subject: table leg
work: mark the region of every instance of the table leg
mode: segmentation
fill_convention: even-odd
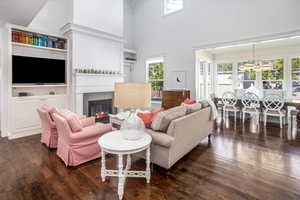
[[[119,199],[121,200],[123,198],[124,188],[124,181],[125,179],[123,173],[123,155],[119,154],[118,157],[118,173],[119,177],[118,184],[118,191]]]
[[[150,167],[150,146],[149,146],[146,151],[146,177],[147,183],[150,183],[151,174]]]
[[[127,157],[126,170],[130,170],[131,168],[131,157],[128,153]]]
[[[101,172],[102,182],[106,181],[105,180],[106,175],[105,177],[106,172],[105,159],[105,153],[102,149],[101,151]]]

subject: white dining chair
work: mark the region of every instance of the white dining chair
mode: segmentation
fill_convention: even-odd
[[[284,103],[284,99],[281,97],[277,95],[269,95],[265,97],[263,101],[263,104],[265,108],[263,113],[264,115],[264,126],[266,126],[268,116],[272,116],[279,117],[280,121],[280,128],[284,127],[283,126],[283,123],[285,123],[285,110],[283,110]]]
[[[236,113],[240,111],[240,109],[236,106],[237,102],[237,99],[233,92],[225,92],[225,94],[224,92],[222,96],[223,108],[223,116],[224,120],[226,119],[226,115],[227,115],[227,117],[229,112],[233,112],[234,114],[234,118],[236,122]]]
[[[242,112],[243,116],[242,114],[243,124],[245,121],[245,114],[249,114],[252,115],[252,114],[256,115],[256,120],[258,125],[259,124],[260,108],[260,102],[259,98],[256,94],[251,92],[247,92],[242,96],[241,101],[243,105]]]

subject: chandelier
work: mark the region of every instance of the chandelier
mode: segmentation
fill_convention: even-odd
[[[255,44],[253,44],[252,49],[252,54],[253,58],[252,62],[253,63],[249,62],[239,67],[240,70],[243,71],[249,70],[260,71],[269,70],[273,67],[272,66],[271,64],[263,64],[255,59]]]

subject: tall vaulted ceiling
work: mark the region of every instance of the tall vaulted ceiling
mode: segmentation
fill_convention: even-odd
[[[4,21],[15,24],[26,26],[28,25],[47,1],[48,0],[0,0],[0,21]]]

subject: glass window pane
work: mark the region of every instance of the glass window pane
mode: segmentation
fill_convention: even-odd
[[[183,7],[183,0],[164,0],[165,4],[164,6],[165,14],[167,14],[175,12],[181,10]]]
[[[270,70],[266,70],[262,72],[262,79],[265,80],[283,80],[284,70],[283,68],[284,64],[284,59],[277,59],[275,60],[264,60],[263,59],[262,64],[268,64],[272,65],[272,68]]]
[[[244,71],[240,70],[240,67],[245,64],[250,63],[248,62],[241,62],[239,63],[238,64],[238,80],[256,80],[256,72],[253,70],[246,70]]]
[[[292,94],[294,98],[299,99],[300,99],[300,81],[293,81],[292,88],[293,93]]]
[[[149,64],[149,80],[163,80],[163,63],[151,63],[153,64]]]
[[[239,83],[239,87],[237,88],[242,89],[249,89],[247,88],[251,87],[251,85],[255,86],[255,81],[240,81]]]
[[[293,58],[291,64],[292,62],[291,66],[292,64],[292,72],[291,77],[292,75],[292,80],[300,80],[300,58]]]
[[[152,93],[152,99],[157,98],[161,99],[162,96],[163,84],[164,86],[163,81],[153,81],[152,83],[151,81]]]
[[[263,89],[281,89],[279,90],[283,89],[283,82],[281,81],[263,81]]]

